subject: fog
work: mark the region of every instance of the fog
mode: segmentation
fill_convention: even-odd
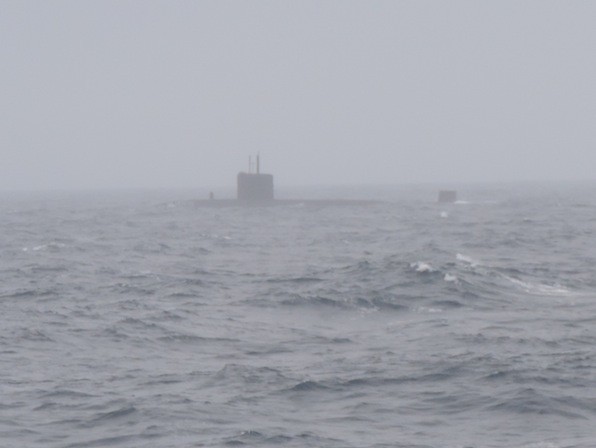
[[[260,152],[263,171],[273,173],[278,185],[388,184],[432,182],[595,180],[596,159],[596,57],[596,3],[587,1],[373,1],[77,1],[4,1],[0,3],[0,161],[0,190],[233,186],[237,172],[247,167],[248,155]]]

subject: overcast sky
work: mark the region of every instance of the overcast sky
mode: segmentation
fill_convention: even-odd
[[[596,1],[420,1],[277,1],[124,1],[46,1],[0,0],[0,189],[234,186],[236,172],[246,169],[248,155],[260,151],[263,170],[274,174],[277,185],[351,184],[596,179]]]

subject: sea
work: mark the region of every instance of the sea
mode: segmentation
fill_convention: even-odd
[[[0,200],[0,447],[51,448],[132,447],[254,447],[591,448],[596,447],[596,184],[536,184],[460,184],[457,203],[437,203],[438,185],[423,185],[279,189],[276,195],[292,198],[345,198],[378,200],[370,205],[319,206],[300,202],[286,206],[200,207],[192,200],[206,198],[209,192],[189,190],[1,192]]]

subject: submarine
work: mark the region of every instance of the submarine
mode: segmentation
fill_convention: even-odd
[[[293,205],[316,206],[360,206],[371,205],[380,202],[373,200],[331,199],[279,199],[275,197],[274,190],[274,176],[271,174],[262,173],[260,167],[260,154],[257,154],[255,159],[256,163],[254,164],[251,156],[249,156],[248,171],[242,171],[237,174],[237,192],[236,199],[216,199],[211,191],[208,199],[197,199],[192,202],[198,207],[238,207],[289,206]]]

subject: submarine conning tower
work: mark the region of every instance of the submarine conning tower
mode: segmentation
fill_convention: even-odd
[[[248,172],[240,172],[237,176],[237,199],[240,201],[272,201],[274,198],[273,175],[260,173],[260,157],[257,153],[256,160],[256,172],[253,172],[252,159],[253,158],[249,157],[249,168]]]

